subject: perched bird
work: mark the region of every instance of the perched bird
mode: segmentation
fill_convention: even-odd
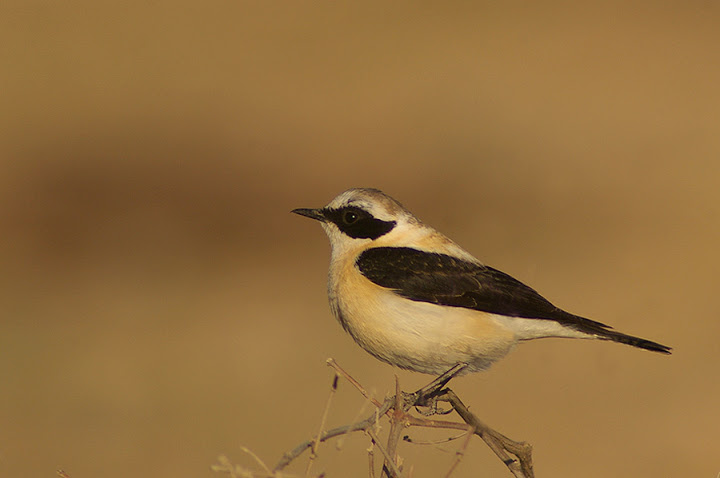
[[[397,201],[377,189],[356,188],[343,192],[321,209],[296,209],[291,212],[320,221],[329,238],[332,248],[328,284],[328,293],[332,311],[342,326],[360,346],[378,359],[401,368],[431,374],[440,374],[460,363],[468,364],[464,372],[481,371],[506,355],[520,341],[549,337],[559,337],[609,340],[669,355],[671,349],[658,343],[618,332],[602,323],[571,314],[555,306],[534,290],[508,275],[484,264],[439,232],[424,224]]]

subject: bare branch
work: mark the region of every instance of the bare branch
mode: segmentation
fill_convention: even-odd
[[[365,398],[373,403],[377,408],[381,407],[381,404],[367,392],[361,384],[356,380],[347,372],[332,358],[328,358],[326,362],[328,366],[332,367],[335,371],[341,375],[353,385]]]
[[[240,446],[240,450],[249,455],[253,458],[255,462],[259,464],[268,475],[272,474],[272,472],[266,464],[253,452],[248,448],[244,446]]]
[[[378,438],[370,427],[367,432],[373,441],[374,445],[379,449],[385,458],[385,463],[383,469],[384,473],[386,470],[386,465],[389,469],[389,473],[392,478],[400,478],[400,471],[397,467],[393,458],[389,451],[384,448],[380,443]]]
[[[472,435],[472,430],[458,435],[438,440],[434,440],[426,441],[412,439],[410,436],[406,435],[403,437],[403,441],[413,444],[420,445],[426,445],[435,446],[450,442],[467,436],[468,434]],[[438,449],[445,450],[443,449],[438,447]]]
[[[227,474],[231,478],[298,478],[294,475],[285,474],[280,472],[273,472],[266,468],[259,459],[255,460],[265,468],[263,471],[255,471],[242,466],[233,464],[226,456],[222,455],[218,457],[218,464],[212,465],[211,470],[218,472]],[[243,451],[247,451],[245,448]]]
[[[475,434],[482,438],[491,449],[503,462],[513,474],[517,478],[534,478],[532,459],[532,447],[529,443],[523,442],[516,442],[494,430],[482,422],[472,413],[467,408],[452,390],[446,388],[438,398],[440,400],[448,401],[467,424],[475,428]],[[509,457],[508,453],[515,455],[516,458]]]
[[[371,445],[367,448],[368,456],[369,474],[369,478],[375,478],[375,474],[374,453],[374,447],[375,443],[372,439],[371,441]]]
[[[456,458],[444,478],[450,478],[451,475],[460,463],[465,454],[467,448],[473,435],[473,429],[470,429],[466,435],[465,439],[462,444],[460,448],[456,452]]]
[[[465,369],[466,364],[459,364],[414,393],[401,392],[397,376],[394,396],[386,398],[382,404],[370,396],[363,386],[351,376],[332,359],[328,359],[327,363],[336,371],[333,388],[326,407],[318,434],[312,439],[302,443],[293,449],[285,453],[272,471],[274,475],[286,467],[307,449],[312,449],[314,455],[319,444],[329,439],[358,431],[365,431],[373,442],[368,450],[369,471],[370,477],[374,478],[374,457],[373,450],[375,446],[380,450],[384,457],[383,476],[390,478],[400,478],[401,474],[397,452],[397,447],[404,428],[410,426],[433,428],[462,430],[466,433],[466,437],[459,449],[446,477],[450,476],[459,465],[465,453],[472,435],[478,435],[503,462],[516,478],[534,478],[531,445],[525,442],[516,442],[489,427],[470,411],[453,391],[445,386],[449,381]],[[337,383],[337,375],[344,376],[365,398],[376,406],[373,414],[357,422],[327,431],[323,431],[329,403]],[[464,423],[416,417],[407,412],[414,407],[430,407],[431,414],[444,413],[437,410],[437,401],[448,402],[456,413],[463,419]],[[381,446],[376,429],[380,418],[387,415],[390,419],[391,426],[386,447]],[[308,472],[314,457],[311,455]]]
[[[323,433],[320,437],[320,443],[338,436],[357,431],[364,431],[375,425],[378,415],[381,416],[391,409],[393,404],[393,397],[388,397],[378,410],[374,411],[371,415],[364,419],[353,424],[337,427]],[[278,471],[283,469],[289,465],[293,460],[299,456],[306,450],[312,446],[314,439],[302,443],[290,451],[286,452],[274,468],[273,471]]]
[[[391,478],[399,478],[399,472],[394,474],[398,466],[397,459],[397,445],[400,439],[403,430],[405,426],[406,411],[405,404],[400,388],[398,375],[395,375],[395,391],[393,412],[391,416],[391,427],[388,436],[386,461],[383,466],[383,473]]]
[[[324,429],[331,403],[337,389],[339,377],[337,373],[333,376],[333,380],[324,411],[323,412],[320,424],[316,438],[313,441],[311,453],[308,462],[304,476],[308,477],[313,463],[317,455],[317,450],[320,443],[319,439]]]

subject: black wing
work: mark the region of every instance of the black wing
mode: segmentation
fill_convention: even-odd
[[[670,354],[670,347],[615,331],[605,324],[571,314],[556,307],[533,289],[503,272],[487,266],[469,262],[445,254],[433,253],[406,247],[379,247],[366,250],[358,257],[356,264],[361,273],[373,283],[389,289],[410,300],[471,309],[500,315],[533,319],[551,320],[588,334],[641,348]]]
[[[490,267],[469,262],[444,254],[427,252],[405,247],[380,247],[366,250],[357,259],[357,266],[363,275],[376,284],[393,290],[398,294],[411,300],[472,309],[508,316],[554,320],[565,319],[568,314],[556,307],[531,288],[503,272]]]

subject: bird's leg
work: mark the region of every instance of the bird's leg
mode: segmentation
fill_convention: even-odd
[[[432,396],[445,386],[449,381],[463,371],[469,365],[466,363],[458,363],[450,369],[439,376],[427,385],[413,393],[420,398]]]
[[[452,410],[438,410],[436,396],[450,380],[463,371],[469,365],[466,363],[459,363],[422,388],[412,393],[405,396],[406,403],[414,407],[423,406],[431,407],[427,413],[421,412],[423,414],[429,415],[450,413]]]

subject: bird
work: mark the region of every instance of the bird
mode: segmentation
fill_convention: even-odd
[[[606,340],[669,355],[672,348],[652,341],[619,332],[608,325],[567,312],[555,306],[532,288],[509,275],[483,263],[443,234],[423,222],[392,197],[375,188],[353,188],[342,192],[323,208],[298,208],[291,212],[320,222],[330,241],[331,255],[327,284],[330,309],[344,330],[364,349],[377,359],[400,368],[433,375],[443,374],[453,367],[463,364],[462,374],[486,370],[496,361],[506,356],[517,344],[528,340],[551,337]]]

